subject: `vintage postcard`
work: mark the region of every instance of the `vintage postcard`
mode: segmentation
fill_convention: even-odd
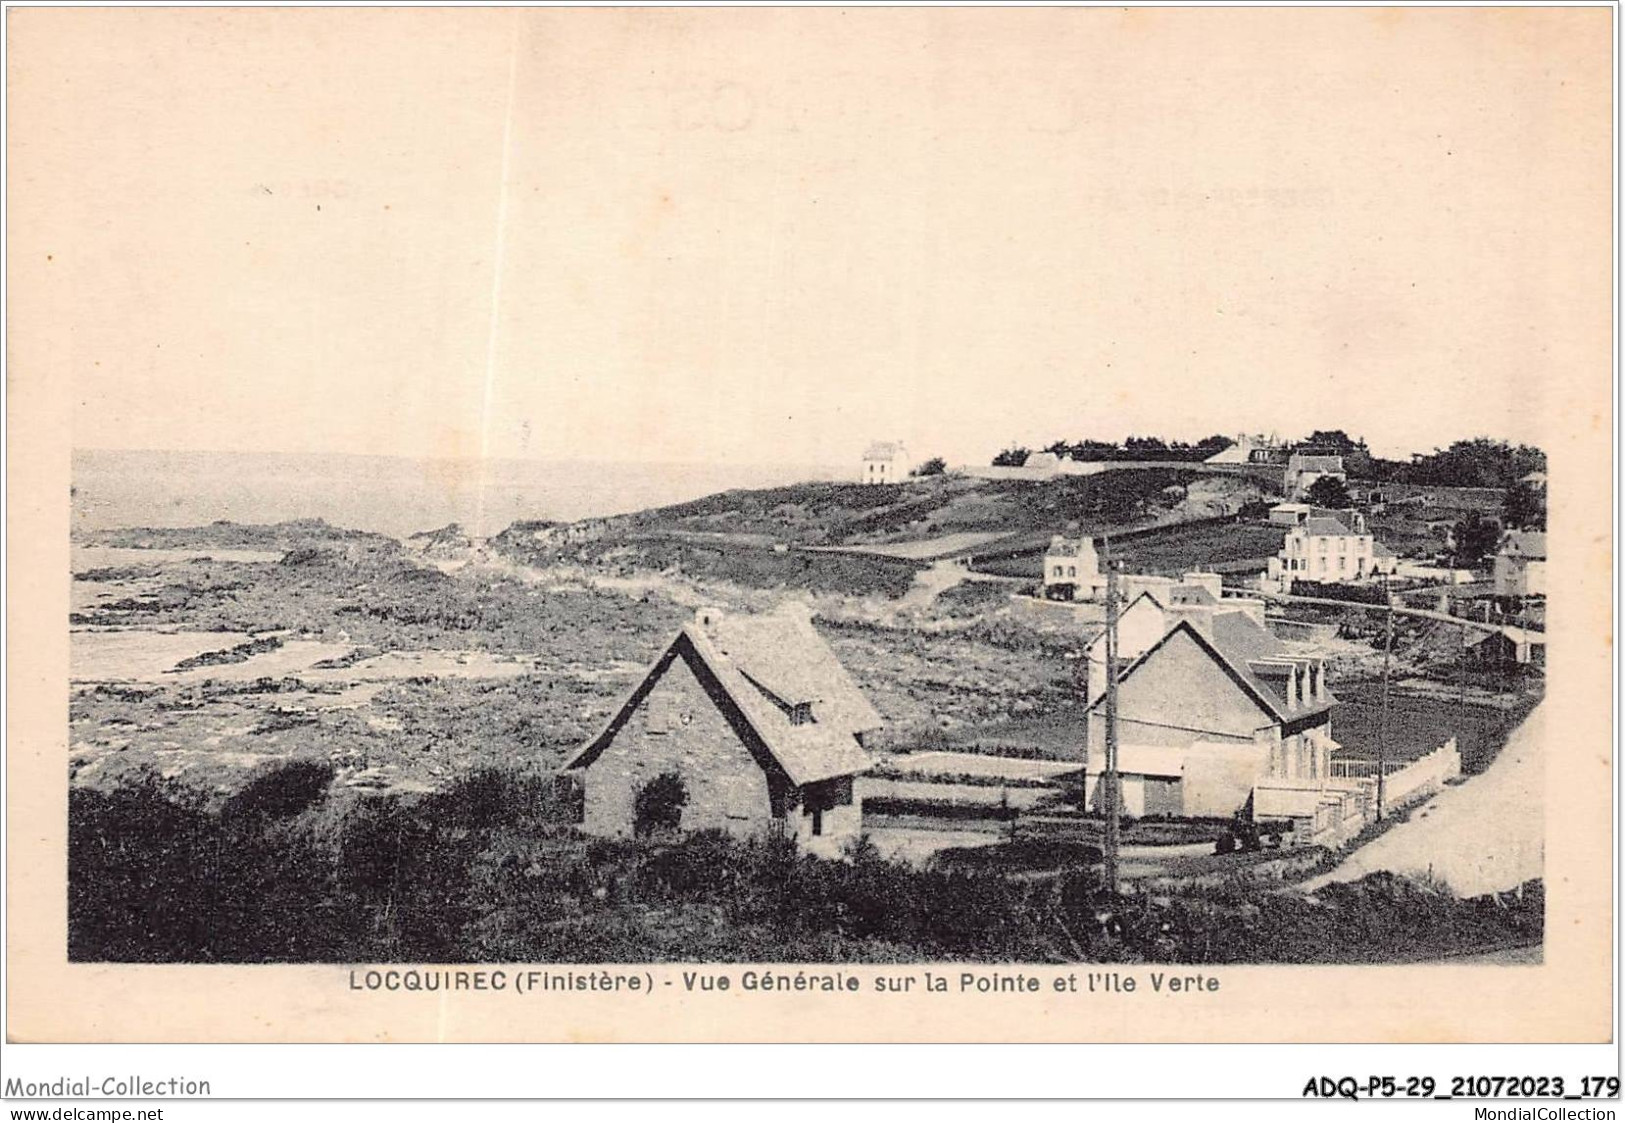
[[[704,1041],[745,1042],[1593,1042],[1610,1035],[1613,943],[1612,8],[855,8],[738,9],[43,8],[8,11],[8,1031],[15,1042]]]

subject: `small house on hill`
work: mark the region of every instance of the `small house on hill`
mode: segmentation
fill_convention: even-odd
[[[1098,599],[1106,584],[1106,580],[1100,569],[1098,553],[1093,540],[1087,536],[1074,539],[1056,534],[1045,551],[1043,574],[1044,593],[1047,598],[1073,601]]]
[[[1494,561],[1495,596],[1502,598],[1545,597],[1546,537],[1545,532],[1512,530],[1505,533]]]
[[[861,831],[861,798],[854,790],[854,778],[872,767],[863,738],[880,727],[882,720],[802,612],[737,617],[704,611],[681,629],[602,728],[564,765],[564,775],[578,777],[582,791],[582,829],[601,836],[630,836],[660,830],[719,829],[738,836],[770,834],[792,837],[811,852],[834,856]]]
[[[870,444],[863,454],[860,482],[867,485],[896,484],[906,482],[913,467],[904,443],[900,441],[878,441]]]
[[[1284,476],[1285,493],[1292,499],[1300,499],[1307,495],[1317,480],[1328,476],[1346,484],[1347,476],[1342,456],[1296,452],[1290,456]]]

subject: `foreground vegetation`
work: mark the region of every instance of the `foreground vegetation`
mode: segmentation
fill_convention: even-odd
[[[1021,879],[973,863],[923,871],[885,861],[861,843],[846,863],[816,859],[779,845],[701,834],[673,842],[587,840],[561,820],[569,816],[539,773],[476,772],[434,794],[415,797],[333,792],[325,762],[285,762],[217,807],[152,773],[110,792],[75,788],[70,800],[69,955],[75,961],[164,962],[584,962],[639,961],[1350,962],[1419,959],[1540,940],[1543,894],[1537,881],[1515,894],[1462,901],[1435,887],[1385,875],[1325,888],[1315,897],[1242,885],[1172,897],[1138,896],[1113,904],[1101,896],[1090,850],[1078,847],[1079,866],[1055,876]]]

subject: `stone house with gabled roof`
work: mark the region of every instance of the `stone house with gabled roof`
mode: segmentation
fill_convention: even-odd
[[[775,834],[793,838],[811,852],[834,856],[861,833],[862,807],[853,779],[873,766],[862,742],[883,723],[802,610],[759,616],[732,616],[704,611],[680,630],[600,730],[565,763],[563,773],[581,784],[583,830],[601,836],[630,836],[661,826],[687,831],[717,829],[739,836]],[[657,778],[678,783],[682,798],[671,823],[643,823],[641,796]]]

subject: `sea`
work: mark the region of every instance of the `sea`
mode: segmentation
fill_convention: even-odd
[[[856,470],[825,465],[601,462],[492,459],[452,460],[357,455],[202,451],[75,450],[72,459],[72,510],[76,532],[145,526],[166,527],[202,525],[220,520],[256,524],[317,517],[337,526],[403,537],[455,523],[477,538],[493,535],[518,520],[568,521],[619,514],[689,500],[727,490],[856,478]]]

